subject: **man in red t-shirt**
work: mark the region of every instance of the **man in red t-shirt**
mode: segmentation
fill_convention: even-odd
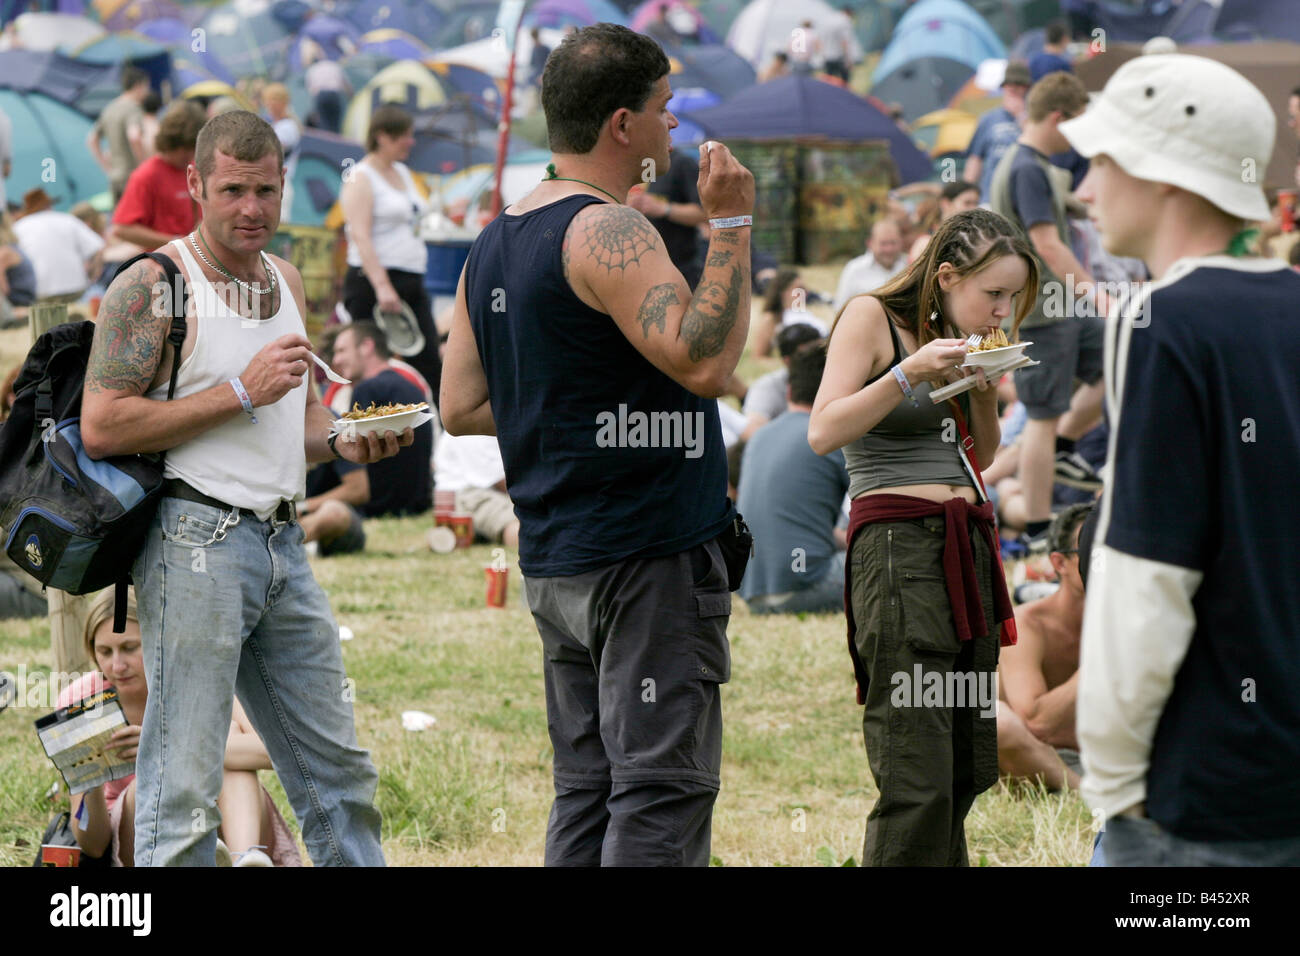
[[[130,176],[112,217],[117,237],[152,251],[175,238],[184,237],[195,228],[200,218],[199,207],[190,194],[187,183],[187,168],[193,160],[197,136],[206,119],[203,109],[190,101],[180,101],[171,106],[161,120],[156,141],[156,154],[145,161]]]

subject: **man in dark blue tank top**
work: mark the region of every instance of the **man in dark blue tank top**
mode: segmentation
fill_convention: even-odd
[[[520,528],[520,565],[544,648],[544,670],[556,794],[545,845],[547,865],[707,865],[721,754],[720,684],[729,679],[729,581],[717,539],[735,515],[726,495],[726,462],[716,402],[739,359],[748,332],[753,178],[720,143],[702,149],[698,189],[712,232],[705,268],[694,296],[647,218],[623,203],[631,187],[668,168],[675,117],[667,111],[669,63],[656,42],[624,28],[602,23],[573,33],[549,56],[543,77],[543,101],[554,160],[551,177],[492,222],[474,243],[461,278],[441,383],[441,413],[449,434],[496,434]]]

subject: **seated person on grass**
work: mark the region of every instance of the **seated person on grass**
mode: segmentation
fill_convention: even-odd
[[[491,543],[503,543],[507,548],[517,549],[520,524],[506,490],[505,470],[497,440],[494,436],[472,435],[454,436],[444,432],[439,437],[434,455],[435,487],[438,492],[452,492],[455,496],[455,511],[472,517],[476,540]]]
[[[1069,506],[1055,518],[1049,530],[1050,560],[1062,585],[1053,595],[1015,607],[1018,643],[1002,649],[999,665],[999,700],[997,714],[998,759],[1001,773],[1012,778],[1040,778],[1049,789],[1078,788],[1080,776],[1075,720],[1084,592],[1079,568],[1078,531],[1094,506],[1090,503]]]
[[[782,327],[776,335],[777,348],[783,363],[781,368],[763,375],[749,386],[744,399],[743,410],[746,420],[746,426],[741,438],[747,442],[757,429],[782,414],[787,408],[787,397],[790,359],[801,346],[822,337],[817,328],[807,323],[793,323]]]
[[[301,856],[286,823],[269,794],[258,782],[257,770],[272,769],[271,760],[236,698],[227,737],[222,789],[216,805],[221,817],[217,864],[241,866],[302,866]],[[85,648],[96,668],[61,691],[56,706],[64,708],[108,686],[116,688],[128,725],[115,732],[113,749],[124,758],[135,758],[148,694],[134,592],[128,591],[127,622],[123,634],[113,633],[114,589],[110,588],[97,596],[91,607],[84,632]],[[112,866],[133,866],[135,823],[135,775],[129,775],[71,797],[72,830],[83,853],[98,859],[110,852]]]
[[[759,430],[745,448],[740,474],[738,507],[753,531],[755,549],[739,591],[752,613],[839,613],[843,611],[846,537],[837,526],[849,481],[843,454],[838,449],[822,457],[810,448],[808,438],[810,415],[825,366],[825,343],[820,340],[803,345],[790,360],[787,411]]]
[[[307,497],[298,510],[306,542],[318,542],[321,556],[362,551],[366,542],[361,518],[424,513],[432,505],[432,428],[416,428],[414,442],[393,457],[362,466],[339,459],[314,467],[307,476]],[[371,405],[425,403],[425,392],[388,364],[391,356],[382,331],[373,322],[363,321],[344,326],[335,337],[330,364],[337,373],[352,380],[352,401],[363,409]]]

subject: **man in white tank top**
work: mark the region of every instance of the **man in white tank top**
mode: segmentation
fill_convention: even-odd
[[[235,111],[210,120],[199,136],[187,183],[204,216],[197,232],[160,250],[180,266],[192,296],[175,397],[166,401],[173,353],[165,341],[171,312],[161,296],[163,269],[146,259],[118,277],[105,294],[86,377],[81,420],[85,449],[92,458],[165,451],[167,487],[152,532],[133,569],[150,691],[137,756],[135,865],[214,865],[225,737],[236,692],[270,754],[316,865],[382,865],[379,813],[372,804],[378,777],[366,751],[358,748],[335,622],[308,565],[293,501],[302,499],[306,464],[340,457],[362,465],[393,454],[413,440],[411,431],[352,442],[326,441],[331,416],[306,380],[311,342],[304,336],[302,279],[291,264],[262,253],[278,228],[284,157],[272,127],[252,113]]]

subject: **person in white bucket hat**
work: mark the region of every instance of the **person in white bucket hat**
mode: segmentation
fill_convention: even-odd
[[[1109,252],[1143,258],[1155,280],[1111,311],[1106,330],[1105,368],[1111,469],[1094,544],[1083,629],[1078,724],[1084,770],[1082,794],[1106,821],[1105,853],[1108,865],[1300,864],[1300,671],[1300,550],[1295,547],[1294,481],[1300,470],[1300,277],[1283,262],[1248,256],[1248,224],[1269,216],[1260,182],[1274,147],[1275,118],[1260,90],[1227,66],[1192,55],[1164,54],[1139,57],[1119,69],[1082,117],[1060,124],[1060,131],[1092,165],[1077,195],[1091,208]]]

